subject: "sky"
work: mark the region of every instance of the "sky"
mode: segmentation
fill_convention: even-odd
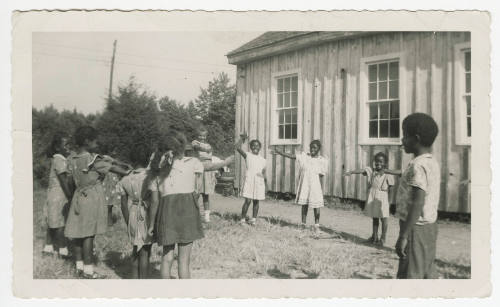
[[[88,114],[103,110],[108,95],[111,58],[114,40],[117,40],[112,91],[116,95],[118,86],[127,84],[131,76],[148,90],[160,97],[167,96],[181,103],[185,104],[199,96],[201,86],[205,88],[211,80],[221,72],[226,72],[235,83],[236,67],[227,63],[226,54],[263,33],[264,32],[118,32],[114,33],[100,32],[38,32],[33,34],[33,78],[32,106],[39,109],[52,104],[57,110],[75,110]]]

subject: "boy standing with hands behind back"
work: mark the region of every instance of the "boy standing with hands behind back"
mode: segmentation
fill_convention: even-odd
[[[406,117],[402,122],[403,137],[402,141],[405,152],[413,154],[414,158],[408,165],[402,176],[397,193],[397,208],[396,215],[400,220],[400,232],[396,247],[396,251],[400,259],[397,275],[399,279],[426,279],[435,278],[434,267],[434,261],[436,254],[437,226],[436,220],[440,194],[440,168],[438,163],[434,158],[431,152],[432,145],[438,133],[438,126],[431,117],[422,113],[415,113]]]

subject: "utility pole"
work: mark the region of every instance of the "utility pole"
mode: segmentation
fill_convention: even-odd
[[[114,64],[116,48],[117,40],[115,40],[113,44],[113,52],[111,60],[110,75],[109,91],[108,98],[108,102],[111,101],[112,97],[112,92],[113,78]]]

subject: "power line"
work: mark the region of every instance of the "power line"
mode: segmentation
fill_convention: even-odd
[[[122,55],[149,59],[164,60],[168,60],[182,62],[197,64],[210,65],[214,66],[227,67],[227,65],[211,63],[204,62],[198,61],[194,61],[176,58],[173,58],[164,56],[160,56],[140,55],[132,53],[120,51],[116,51],[117,55]],[[73,46],[57,44],[52,44],[40,42],[34,42],[34,44],[57,47],[80,50],[90,51],[100,53],[104,53],[109,54],[109,52],[102,49],[95,49]]]
[[[151,68],[156,69],[162,69],[172,71],[190,72],[194,73],[215,74],[219,71],[209,71],[191,70],[175,68],[163,66],[153,65],[149,65],[133,63],[120,61],[115,61],[115,63],[125,65],[139,67]],[[35,52],[35,54],[56,57],[73,59],[80,60],[92,61],[101,63],[108,64],[108,60],[99,59],[84,57],[80,57],[65,55],[59,55],[39,52]]]
[[[36,52],[33,54],[38,55],[50,56],[60,58],[65,58],[81,60],[97,62],[108,64],[108,61],[107,61],[103,59],[98,59],[85,57],[81,57],[66,55],[49,54],[49,53]]]

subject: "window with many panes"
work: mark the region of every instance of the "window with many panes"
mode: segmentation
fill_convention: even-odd
[[[277,136],[278,140],[296,140],[298,133],[298,75],[293,75],[291,76],[281,77],[277,78],[277,97],[276,112],[277,120],[275,124],[277,125]]]
[[[367,87],[368,109],[368,139],[378,139],[399,138],[400,136],[399,83],[399,60],[387,61],[367,64],[368,68],[368,82],[365,86]]]
[[[470,145],[472,129],[472,115],[471,111],[472,107],[472,86],[471,51],[470,42],[455,45],[455,70],[454,74],[455,82],[455,116],[454,120],[455,124],[456,145]]]
[[[464,83],[465,81],[464,87],[464,91],[462,95],[463,99],[463,102],[465,102],[466,108],[466,112],[465,117],[466,115],[467,131],[467,137],[471,137],[471,50],[465,50],[462,55],[464,62]]]

